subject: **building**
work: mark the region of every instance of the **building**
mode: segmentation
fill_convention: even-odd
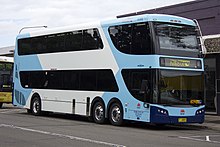
[[[143,11],[128,14],[117,16],[119,17],[123,17],[136,15],[153,13],[166,14],[175,15],[197,20],[200,25],[204,40],[204,44],[206,48],[206,52],[204,54],[205,58],[206,84],[206,94],[205,99],[207,111],[212,112],[216,112],[220,116],[220,0],[197,0],[189,2],[165,7]]]
[[[8,47],[4,47],[0,48],[0,56],[4,56],[13,57],[14,50],[14,46],[10,46]]]

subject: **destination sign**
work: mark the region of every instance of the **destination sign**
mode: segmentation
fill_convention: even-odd
[[[200,60],[184,59],[175,58],[171,58],[161,57],[160,60],[160,66],[165,67],[169,67],[184,68],[191,68],[196,69],[200,69],[202,68],[201,64],[202,65]]]

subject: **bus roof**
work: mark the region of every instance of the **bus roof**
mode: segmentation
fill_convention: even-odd
[[[60,33],[65,32],[70,32],[74,30],[79,30],[93,28],[97,28],[101,27],[100,22],[96,21],[96,22],[85,23],[79,24],[75,24],[70,26],[66,26],[50,28],[43,28],[39,31],[40,30],[36,31],[37,30],[33,31],[33,30],[27,33],[23,33],[18,35],[17,38],[17,39],[22,38],[26,38],[32,36],[30,37],[45,35]]]
[[[195,22],[193,20],[177,16],[172,15],[160,14],[141,14],[143,15],[139,15],[124,17],[118,18],[113,20],[107,21],[102,22],[102,25],[106,26],[113,25],[119,25],[123,24],[134,23],[146,21],[163,22],[167,22],[181,24],[196,26]]]
[[[45,28],[39,31],[33,31],[28,33],[20,34],[17,37],[17,39],[22,38],[26,38],[31,36],[31,37],[44,35],[53,34],[64,32],[68,32],[73,30],[77,30],[93,28],[98,28],[102,26],[104,27],[107,26],[117,25],[128,24],[133,23],[150,21],[161,22],[167,22],[181,24],[190,25],[195,26],[196,25],[193,20],[177,16],[161,14],[144,14],[142,15],[138,15],[125,17],[112,19],[110,20],[106,20],[98,22],[99,21],[94,22],[79,24],[74,25],[70,26],[61,27],[53,28]]]

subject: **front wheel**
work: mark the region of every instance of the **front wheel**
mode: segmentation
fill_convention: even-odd
[[[3,104],[4,103],[0,102],[0,108],[2,108]]]
[[[32,114],[37,116],[40,115],[41,115],[41,102],[39,97],[34,97],[31,104],[31,110]]]
[[[119,103],[115,103],[111,105],[109,112],[109,120],[112,125],[118,126],[122,125],[123,121],[123,111],[122,107]]]

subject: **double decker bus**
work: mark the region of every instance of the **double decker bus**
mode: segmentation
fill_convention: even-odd
[[[16,44],[13,82],[14,80],[14,91],[13,104],[26,109],[34,115],[39,115],[45,111],[73,114],[91,117],[97,123],[102,124],[108,119],[112,125],[120,125],[126,120],[145,122],[160,124],[199,123],[203,123],[205,110],[204,101],[204,67],[200,43],[199,29],[193,20],[175,16],[155,14],[148,14],[144,15],[134,16],[111,20],[54,29],[47,29],[43,31],[33,32],[18,35]]]
[[[13,73],[12,75],[13,69],[13,57],[10,57],[0,56],[0,108],[2,108],[4,102],[5,103],[12,103],[12,77]]]

